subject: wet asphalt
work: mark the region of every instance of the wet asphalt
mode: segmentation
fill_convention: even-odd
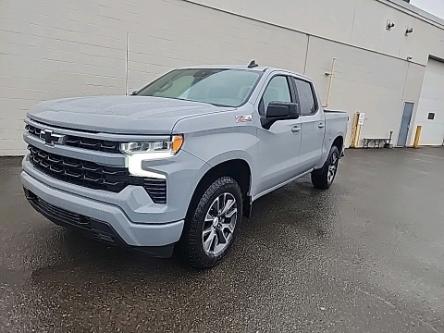
[[[20,161],[16,158],[0,158],[0,332],[98,332],[318,332],[444,332],[444,148],[424,148],[419,150],[348,150],[340,166],[340,172],[332,188],[324,192],[313,189],[308,178],[304,178],[260,199],[255,205],[252,218],[244,221],[234,248],[223,263],[209,271],[194,271],[175,259],[153,259],[136,252],[105,246],[54,225],[35,212],[25,201],[19,181]]]

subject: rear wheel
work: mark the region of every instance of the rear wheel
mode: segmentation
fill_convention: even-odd
[[[227,253],[233,243],[238,225],[241,221],[243,209],[242,204],[242,193],[239,185],[232,177],[222,177],[215,180],[205,191],[198,200],[196,208],[190,213],[186,223],[181,243],[185,258],[194,268],[209,268],[216,265]]]
[[[311,175],[312,182],[315,188],[324,189],[328,189],[333,182],[336,176],[338,168],[340,153],[338,147],[332,146],[331,151],[330,149],[329,155],[324,165],[321,169],[314,170]]]

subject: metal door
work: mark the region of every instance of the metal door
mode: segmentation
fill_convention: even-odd
[[[440,145],[443,143],[444,129],[444,96],[443,92],[444,82],[444,61],[442,62],[437,61],[430,58],[427,65],[421,90],[421,95],[417,106],[416,119],[422,124],[421,145]],[[434,114],[434,116],[429,115]]]
[[[257,187],[257,193],[263,193],[300,174],[300,158],[299,154],[301,143],[301,128],[300,119],[281,120],[276,122],[268,129],[260,128],[257,133],[259,138],[260,146],[259,158],[256,171],[258,176],[259,181]],[[268,83],[262,95],[261,101],[258,108],[260,115],[264,113],[267,106],[270,101],[286,102],[295,102],[294,97],[291,92],[287,75],[278,74],[272,77]]]
[[[402,117],[400,130],[397,145],[400,146],[406,146],[412,115],[413,113],[414,103],[406,102],[404,106],[404,109]]]
[[[303,171],[307,171],[318,165],[322,156],[322,151],[326,128],[325,123],[325,115],[319,107],[313,87],[310,82],[297,78],[292,77],[294,84],[295,93],[297,95],[301,110],[301,114],[300,121],[302,129],[302,139],[300,153],[301,166]]]

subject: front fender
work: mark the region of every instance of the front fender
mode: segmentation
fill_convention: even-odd
[[[253,189],[257,178],[255,174],[255,166],[259,153],[259,141],[257,133],[259,118],[258,114],[248,105],[235,110],[209,114],[202,116],[186,118],[177,122],[172,133],[183,133],[185,138],[182,149],[205,162],[205,170],[201,170],[201,177],[213,167],[226,161],[238,159],[243,160],[249,164],[252,173],[251,176],[251,185]],[[246,122],[236,122],[237,116],[252,115],[251,120]]]
[[[245,161],[250,167],[251,173],[251,184],[252,186],[256,178],[255,175],[255,168],[253,167],[258,151],[258,139],[255,134],[251,133],[246,132],[230,131],[230,132],[206,134],[187,137],[187,143],[183,149],[189,153],[194,155],[205,162],[204,170],[201,171],[201,178],[212,168],[227,161],[240,159]]]

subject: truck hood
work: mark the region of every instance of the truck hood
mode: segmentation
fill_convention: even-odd
[[[226,107],[220,107],[209,104],[180,100],[147,96],[102,96],[98,97],[89,97],[69,98],[43,102],[37,105],[28,115],[30,119],[50,125],[71,129],[122,134],[169,134],[177,122],[184,118],[225,111],[231,109]]]

